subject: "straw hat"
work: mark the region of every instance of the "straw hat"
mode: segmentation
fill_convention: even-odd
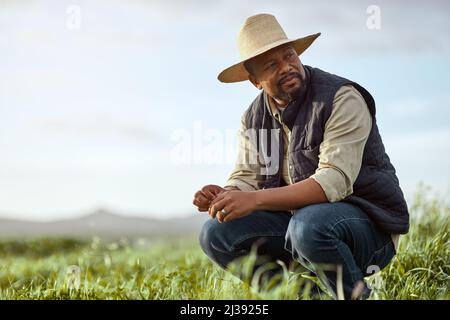
[[[248,18],[240,29],[237,40],[237,44],[240,55],[241,61],[222,71],[218,76],[219,81],[227,83],[243,81],[248,79],[248,73],[244,66],[244,62],[273,48],[287,43],[291,43],[295,49],[298,55],[307,49],[320,34],[318,33],[294,40],[288,38],[280,25],[274,16],[269,14],[258,14]]]

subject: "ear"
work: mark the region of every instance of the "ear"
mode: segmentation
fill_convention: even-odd
[[[249,77],[249,81],[258,89],[261,90],[262,88],[262,86],[255,76],[253,74],[249,74],[248,79]]]

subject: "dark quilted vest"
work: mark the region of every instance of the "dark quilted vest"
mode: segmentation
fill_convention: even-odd
[[[353,193],[342,200],[358,206],[363,209],[376,224],[383,230],[390,233],[407,233],[409,228],[409,213],[395,170],[386,152],[376,124],[374,99],[368,91],[353,81],[308,66],[304,66],[306,73],[306,87],[296,100],[292,102],[283,113],[283,120],[291,130],[291,138],[288,157],[291,169],[290,174],[294,184],[313,175],[318,165],[319,147],[323,139],[325,124],[332,112],[333,100],[338,89],[344,85],[352,85],[361,93],[372,115],[372,128],[364,150],[361,169],[353,187]],[[271,188],[278,187],[283,185],[281,165],[284,154],[284,150],[281,125],[271,115],[266,105],[266,96],[263,91],[252,103],[246,111],[246,122],[247,128],[258,129],[277,129],[274,143],[279,147],[279,165],[264,175],[260,188]],[[265,152],[270,156],[271,135],[266,133],[267,143],[262,143],[259,134],[257,140],[258,150],[266,148]],[[267,158],[260,162],[267,163]]]

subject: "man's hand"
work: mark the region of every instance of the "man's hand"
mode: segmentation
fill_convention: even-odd
[[[248,192],[232,190],[229,191],[225,190],[217,195],[215,199],[210,203],[209,213],[212,218],[217,217],[219,222],[225,222],[233,220],[248,215],[252,212],[257,209],[257,192]]]
[[[195,193],[194,197],[193,204],[198,207],[198,211],[202,212],[206,212],[209,208],[211,203],[216,197],[219,193],[225,190],[221,187],[216,185],[206,185],[200,190]]]

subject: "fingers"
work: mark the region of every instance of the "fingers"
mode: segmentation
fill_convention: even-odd
[[[228,213],[228,211],[223,220],[223,222],[227,222],[235,219],[235,214],[232,210],[231,212]]]
[[[193,204],[199,208],[197,209],[201,212],[207,211],[211,201],[200,191],[197,191],[194,196]]]
[[[207,197],[207,199],[211,201],[215,198],[216,194],[213,191],[211,187],[212,186],[206,186],[201,189],[202,194]]]
[[[206,202],[205,203],[210,201],[210,199],[208,199],[208,197],[200,190],[195,193],[194,198],[202,202]]]
[[[228,213],[226,214],[222,211],[218,211],[216,215],[216,217],[219,223],[222,223],[227,215]]]
[[[223,193],[219,193],[211,202],[209,206],[211,207],[219,201],[223,199],[227,192],[221,192]]]
[[[214,195],[215,196],[216,196],[222,192],[223,191],[224,191],[226,190],[218,186],[214,186],[211,190],[211,191]]]
[[[208,209],[208,213],[212,219],[216,218],[217,211],[213,211],[213,210],[210,206]]]
[[[225,208],[226,202],[226,200],[225,199],[221,199],[214,204],[210,206],[209,213],[212,218],[215,218],[216,216],[216,215],[220,214],[220,210],[221,211]]]
[[[225,215],[221,212],[223,211],[221,211],[217,213],[216,217],[217,219],[220,223],[224,221]]]
[[[234,213],[232,209],[229,209],[229,207],[225,206],[222,210],[217,213],[217,218],[220,223],[230,221],[234,219]]]
[[[207,185],[200,190],[195,193],[194,197],[193,204],[198,207],[198,211],[203,212],[209,211],[212,205],[223,198],[222,193],[227,191],[219,186],[213,185]],[[212,218],[215,218],[217,212],[210,211],[209,213]]]
[[[196,198],[197,199],[194,199],[192,203],[195,205],[195,206],[204,208],[205,207],[209,207],[210,205],[210,201],[206,200],[200,200]]]
[[[212,201],[221,191],[226,190],[221,187],[216,185],[206,185],[208,186],[204,186],[201,190],[208,198],[208,199]]]

